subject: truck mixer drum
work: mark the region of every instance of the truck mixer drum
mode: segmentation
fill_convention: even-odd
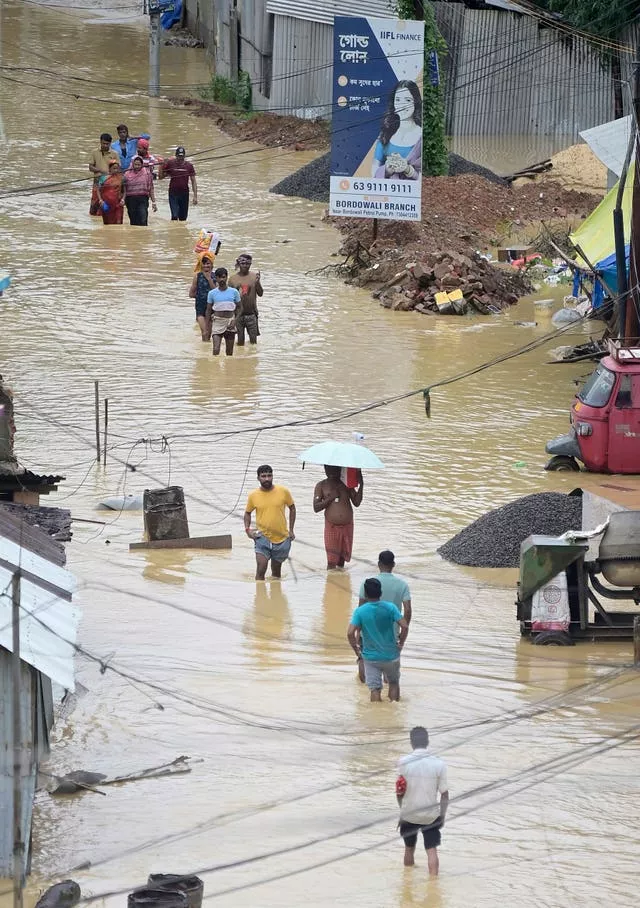
[[[599,550],[598,559],[602,573],[606,580],[613,585],[619,587],[633,587],[640,586],[640,511],[623,511],[610,514],[610,521],[601,541]]]

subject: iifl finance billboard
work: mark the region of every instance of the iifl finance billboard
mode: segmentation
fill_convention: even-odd
[[[424,22],[418,21],[371,17],[336,17],[334,23],[333,103],[330,191],[330,211],[331,215],[419,221],[421,217],[422,155],[422,96],[424,53]]]

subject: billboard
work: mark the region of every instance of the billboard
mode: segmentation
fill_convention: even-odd
[[[330,190],[330,211],[331,215],[420,221],[421,217],[422,125],[422,94],[424,55],[424,22],[418,21],[371,17],[336,17],[334,23],[333,103]]]

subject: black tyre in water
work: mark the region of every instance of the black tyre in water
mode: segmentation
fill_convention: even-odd
[[[142,887],[132,892],[128,895],[128,908],[188,908],[189,903],[187,896],[184,892],[176,890],[169,890],[160,888],[156,889],[146,887]]]
[[[552,457],[545,466],[545,470],[549,471],[568,472],[580,472],[580,467],[577,461],[572,457],[568,455],[557,455]]]
[[[571,646],[575,645],[574,641],[568,633],[563,631],[544,631],[539,633],[534,637],[533,641],[535,645],[548,645]]]
[[[177,874],[151,874],[148,878],[148,884],[150,888],[181,892],[187,896],[188,902],[188,908],[202,908],[203,892],[204,885],[202,880],[196,876],[185,876]]]

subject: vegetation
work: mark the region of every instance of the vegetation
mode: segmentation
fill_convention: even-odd
[[[429,79],[430,53],[435,50],[441,58],[447,53],[447,46],[438,29],[432,4],[428,2],[423,3],[412,0],[396,0],[396,10],[399,18],[423,20],[425,24],[425,51],[423,77],[423,173],[429,176],[446,175],[448,171],[448,152],[445,129],[444,96],[442,83],[434,87]]]
[[[250,111],[252,106],[252,95],[250,75],[241,69],[237,83],[221,75],[214,75],[211,80],[210,85],[201,92],[202,99],[240,108],[244,111]]]
[[[578,29],[600,37],[614,39],[621,30],[639,17],[638,6],[633,0],[537,0],[539,6],[551,12],[559,13],[566,22]]]

